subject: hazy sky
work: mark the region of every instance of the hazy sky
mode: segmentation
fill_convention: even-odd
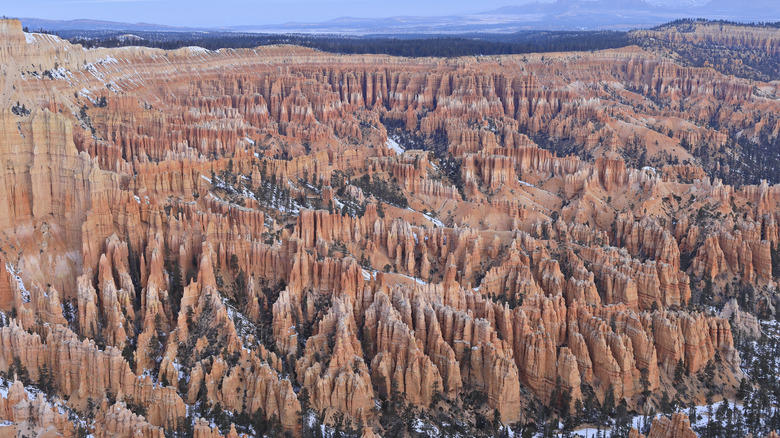
[[[322,21],[343,16],[364,17],[383,17],[401,15],[444,15],[486,11],[506,5],[527,3],[532,0],[317,0],[0,0],[0,11],[5,15],[15,17],[29,17],[62,20],[84,18],[128,22],[143,22],[183,26],[211,26],[257,24],[273,24],[294,21]]]

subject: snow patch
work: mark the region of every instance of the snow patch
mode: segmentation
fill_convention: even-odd
[[[404,149],[400,146],[398,142],[391,138],[388,138],[386,143],[387,147],[399,155],[404,153]]]
[[[428,285],[429,283],[421,279],[402,274],[396,274],[409,279],[410,279],[414,281],[419,285],[425,286],[423,285]]]
[[[105,64],[118,63],[118,60],[115,58],[109,55],[104,58],[97,60],[96,62],[100,64]]]
[[[375,280],[377,271],[375,270],[368,270],[364,268],[362,270],[362,274],[365,281],[369,281],[373,278]]]
[[[16,280],[18,288],[20,292],[23,302],[26,303],[30,302],[30,293],[25,287],[20,275],[20,271],[13,265],[9,262],[10,263],[6,263],[6,269],[9,274]]]
[[[575,428],[572,432],[573,436],[580,436],[584,438],[595,438],[599,437],[608,438],[612,436],[612,431],[610,427],[595,428],[597,427],[588,425]],[[709,409],[707,405],[697,406],[695,408],[697,416],[697,421],[690,420],[691,428],[706,426],[709,419],[708,413]],[[632,419],[632,427],[641,431],[646,422],[649,427],[649,424],[656,419],[664,415],[659,413],[654,417],[645,417],[641,415],[634,416]],[[742,413],[743,409],[742,405],[738,403],[729,402],[729,406]],[[712,413],[716,412],[723,403],[723,400],[712,404]],[[679,411],[688,414],[690,410]],[[563,434],[557,434],[556,437],[561,437]]]
[[[439,219],[434,217],[429,214],[423,214],[426,218],[427,219],[436,226],[439,227],[445,227],[444,223]]]
[[[415,432],[422,434],[429,437],[438,437],[442,436],[438,428],[432,424],[427,423],[419,418],[415,418],[413,422],[412,426]]]
[[[73,76],[71,72],[63,67],[58,67],[58,68],[50,70],[50,71],[52,78],[57,79],[61,79],[68,80],[68,82],[70,82],[70,78]]]

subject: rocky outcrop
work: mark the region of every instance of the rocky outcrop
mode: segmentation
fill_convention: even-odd
[[[693,438],[697,436],[695,432],[691,428],[689,420],[686,414],[682,413],[674,413],[671,419],[667,417],[662,416],[653,421],[650,432],[648,433],[647,438]]]
[[[17,424],[17,429],[38,433],[49,430],[67,436],[74,433],[74,425],[61,407],[52,406],[39,392],[36,397],[26,390],[23,384],[14,376],[14,380],[7,392],[6,397],[0,397],[0,418],[7,421]]]
[[[128,409],[122,402],[101,409],[96,422],[96,426],[94,434],[97,437],[123,437],[130,438],[138,435],[156,438],[160,438],[164,437],[164,429],[151,425],[141,416],[136,415]]]
[[[371,417],[375,398],[369,370],[363,359],[361,345],[357,337],[358,327],[354,319],[354,312],[349,296],[333,297],[334,302],[329,312],[319,321],[317,329],[307,340],[304,355],[297,363],[297,372],[302,378],[303,385],[308,389],[312,402],[312,406],[316,409],[327,413],[336,412],[348,414],[356,420],[366,421]],[[330,361],[320,360],[325,357]]]
[[[13,322],[10,326],[0,329],[0,342],[3,346],[3,352],[0,356],[0,369],[7,370],[14,358],[19,358],[22,364],[30,373],[31,378],[36,382],[39,378],[39,370],[45,363],[55,377],[56,386],[70,399],[71,404],[85,406],[88,399],[103,400],[107,392],[120,399],[128,397],[148,407],[148,419],[152,424],[159,425],[175,424],[186,415],[184,403],[173,388],[159,388],[154,386],[148,377],[138,377],[132,372],[118,350],[110,347],[104,351],[98,350],[92,341],[79,341],[75,334],[63,326],[55,326],[47,333],[44,344],[39,335],[27,333]]]
[[[761,334],[761,327],[758,320],[755,315],[745,312],[740,309],[736,299],[730,299],[723,308],[720,314],[720,317],[729,321],[733,331],[736,330],[750,338],[758,338]]]
[[[771,55],[780,55],[780,37],[775,30],[768,28],[760,28],[754,31],[749,31],[743,27],[735,25],[716,26],[703,22],[691,22],[688,29],[677,29],[673,27],[651,31],[636,31],[637,36],[647,36],[671,42],[684,42],[696,44],[707,42],[732,47],[745,47],[762,50]]]
[[[769,282],[773,276],[772,269],[771,242],[763,239],[761,226],[751,221],[738,221],[729,232],[725,223],[722,229],[713,230],[704,240],[703,244],[696,253],[692,264],[693,272],[700,276],[705,275],[711,278],[728,273],[734,273],[749,281]]]
[[[336,55],[288,45],[213,51],[191,48],[169,51],[141,48],[84,50],[50,35],[24,34],[17,20],[1,20],[0,54],[7,76],[0,121],[0,311],[0,370],[8,370],[17,358],[39,384],[44,365],[55,375],[56,393],[79,416],[96,405],[94,436],[164,435],[187,421],[196,437],[237,436],[247,418],[262,419],[294,435],[303,433],[302,416],[364,426],[363,435],[385,434],[377,401],[388,399],[426,410],[484,393],[485,405],[464,413],[465,420],[497,411],[505,424],[524,419],[529,402],[584,401],[583,388],[603,400],[609,388],[633,410],[645,391],[671,391],[676,364],[682,363],[694,388],[706,363],[717,364],[727,394],[741,376],[731,328],[754,333],[756,321],[729,303],[720,318],[694,310],[702,280],[718,291],[734,280],[756,288],[770,312],[776,279],[771,256],[780,243],[780,187],[765,182],[736,188],[709,176],[696,156],[733,152],[729,132],[750,138],[779,133],[771,84],[756,84],[706,68],[687,68],[636,47],[590,52],[447,59]],[[57,410],[36,399],[26,421],[70,433]],[[25,403],[16,383],[3,414],[18,424],[14,407]],[[684,429],[681,417],[655,425],[651,436]],[[214,428],[207,417],[223,410],[237,423]]]

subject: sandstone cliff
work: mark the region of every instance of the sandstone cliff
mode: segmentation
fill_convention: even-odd
[[[726,296],[733,284],[754,288],[756,304],[772,314],[777,274],[773,258],[780,247],[780,187],[766,181],[734,187],[709,174],[701,154],[730,149],[733,131],[749,137],[780,134],[778,99],[753,95],[756,84],[706,68],[690,68],[636,47],[594,52],[450,59],[341,56],[286,45],[230,50],[83,49],[52,36],[23,33],[17,20],[1,20],[0,60],[7,66],[0,120],[0,312],[0,371],[27,369],[30,384],[47,388],[49,398],[28,397],[18,381],[0,401],[0,414],[18,427],[51,429],[68,437],[77,425],[58,410],[54,396],[79,416],[91,415],[94,436],[159,436],[184,428],[197,437],[250,436],[263,427],[300,436],[320,421],[334,427],[352,427],[364,436],[390,434],[392,421],[409,412],[428,422],[436,412],[474,423],[498,417],[505,424],[527,421],[535,405],[568,412],[592,396],[603,402],[610,393],[630,407],[659,404],[662,391],[692,402],[707,392],[700,373],[711,363],[721,377],[723,396],[732,396],[743,375],[732,329],[757,335],[759,321]],[[658,419],[649,436],[691,436],[686,418]],[[683,366],[685,391],[673,383],[678,365]],[[749,33],[732,36],[750,45]],[[708,307],[724,308],[718,317]]]

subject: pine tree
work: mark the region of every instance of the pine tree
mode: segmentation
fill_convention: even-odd
[[[674,375],[674,381],[675,385],[679,385],[683,383],[682,382],[685,372],[685,367],[683,362],[682,359],[679,359],[675,368]]]
[[[605,395],[604,402],[602,406],[602,416],[605,424],[609,424],[609,418],[614,415],[615,407],[615,400],[614,389],[612,385],[610,384]]]
[[[642,395],[647,398],[650,394],[649,388],[650,384],[649,379],[649,370],[645,367],[640,370],[640,384],[643,390]]]
[[[700,303],[706,306],[711,305],[714,297],[713,292],[713,283],[711,278],[705,277],[704,281],[705,283],[704,287],[701,293],[700,299]]]
[[[574,405],[574,410],[573,421],[577,424],[579,424],[582,417],[582,415],[583,407],[582,402],[579,398],[575,400]]]
[[[230,269],[235,273],[237,273],[239,269],[239,259],[237,255],[235,254],[231,254],[230,261]]]
[[[493,435],[495,436],[497,435],[502,423],[501,420],[501,416],[500,411],[496,408],[495,410],[494,408],[493,419]]]
[[[309,394],[307,388],[302,388],[298,395],[299,403],[300,401],[301,409],[299,418],[300,426],[301,424],[302,436],[305,438],[312,436],[312,434],[308,423],[308,419],[310,407],[310,399]]]
[[[661,399],[659,402],[659,408],[662,413],[668,415],[673,412],[673,408],[670,400],[669,395],[666,391],[663,391]]]
[[[252,415],[251,419],[251,423],[254,430],[256,436],[262,436],[269,432],[269,426],[268,422],[265,417],[265,414],[262,408],[258,408]]]
[[[695,424],[698,420],[698,416],[696,410],[695,404],[691,404],[689,408],[688,416],[691,423],[691,424]]]
[[[30,383],[29,373],[26,367],[22,364],[21,359],[17,356],[13,356],[11,364],[8,369],[7,373],[8,379],[13,379],[15,375],[18,379],[20,381],[26,385]]]
[[[49,367],[47,363],[44,362],[39,368],[39,386],[42,391],[49,396],[53,395],[56,391],[56,384],[54,376]]]

